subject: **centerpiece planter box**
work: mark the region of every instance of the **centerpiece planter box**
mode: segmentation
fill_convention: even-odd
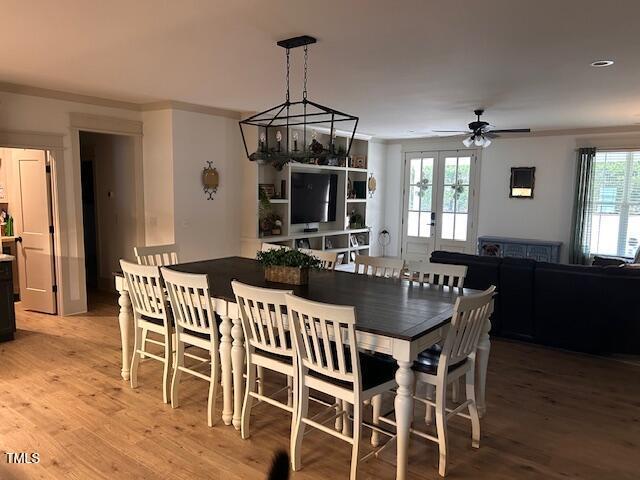
[[[272,265],[270,266],[265,266],[265,278],[267,281],[281,283],[296,285],[307,285],[309,280],[309,267],[300,267],[284,266]]]

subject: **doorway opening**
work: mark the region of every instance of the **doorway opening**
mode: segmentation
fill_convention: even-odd
[[[114,292],[113,272],[119,270],[119,259],[131,257],[137,238],[137,227],[135,209],[135,147],[134,136],[100,133],[80,130],[79,133],[83,222],[87,300],[89,310],[104,298],[104,292]]]
[[[22,308],[55,315],[58,311],[57,294],[57,285],[54,248],[54,215],[52,197],[51,170],[52,155],[48,150],[40,149],[10,148],[0,148],[0,230],[2,253],[12,255],[13,298],[22,302]]]

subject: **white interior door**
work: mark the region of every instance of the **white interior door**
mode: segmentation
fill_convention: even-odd
[[[442,250],[472,253],[475,249],[476,214],[477,197],[475,185],[477,161],[477,153],[473,150],[458,151],[418,152],[407,153],[405,157],[405,166],[402,257],[410,261],[428,261],[433,250]]]
[[[17,204],[14,209],[15,221],[15,235],[21,238],[17,248],[21,302],[26,309],[52,314],[56,314],[56,306],[52,222],[50,192],[50,183],[48,178],[46,152],[41,150],[13,149],[12,154],[14,165],[14,177],[17,189],[15,197]]]

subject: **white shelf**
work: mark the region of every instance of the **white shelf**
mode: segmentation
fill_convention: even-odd
[[[324,165],[320,165],[300,163],[294,163],[292,162],[288,164],[290,169],[297,170],[320,170],[343,171],[347,171],[347,167],[334,166]]]
[[[367,201],[367,199],[355,198],[357,199],[346,199],[347,203],[366,203]]]
[[[306,238],[316,238],[326,236],[344,235],[354,233],[362,233],[369,232],[369,228],[364,228],[360,229],[333,230],[313,232],[299,232],[288,235],[272,236],[263,236],[259,239],[267,241],[271,242],[276,242]]]
[[[338,248],[324,249],[325,252],[331,252],[340,253],[349,251],[349,247],[341,247],[343,248]]]
[[[286,199],[271,199],[269,200],[271,204],[288,204],[290,200]]]
[[[367,173],[368,171],[368,169],[366,168],[359,168],[347,167],[347,170],[350,172],[358,172]]]

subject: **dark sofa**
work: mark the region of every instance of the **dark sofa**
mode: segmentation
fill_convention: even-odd
[[[508,337],[576,351],[601,354],[613,353],[640,354],[640,269],[611,266],[583,266],[538,262],[529,259],[488,257],[440,251],[435,251],[431,256],[431,262],[468,265],[468,273],[464,285],[470,288],[484,289],[493,284],[498,290],[492,322],[492,335]]]

